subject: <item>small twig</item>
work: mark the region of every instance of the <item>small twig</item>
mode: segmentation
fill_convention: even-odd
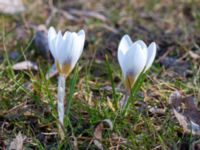
[[[118,34],[119,32],[120,31],[110,25],[104,24],[99,25],[103,28],[104,28],[109,31],[110,31],[115,34]]]
[[[49,0],[49,5],[51,12],[51,13],[47,19],[45,23],[46,26],[48,26],[53,18],[56,14],[56,13],[60,13],[61,14],[67,19],[72,20],[76,20],[76,17],[70,14],[66,11],[56,8],[53,4],[53,0]]]
[[[57,132],[53,132],[49,133],[42,132],[43,135],[57,135],[58,133]]]
[[[86,149],[87,150],[89,149],[95,138],[92,138],[89,143]]]
[[[89,10],[84,10],[70,9],[69,12],[71,14],[79,16],[93,17],[94,18],[100,20],[104,22],[107,22],[108,20],[105,16],[97,12]]]

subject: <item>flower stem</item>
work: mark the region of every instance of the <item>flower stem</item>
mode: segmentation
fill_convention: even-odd
[[[59,132],[62,140],[64,137],[64,132],[62,126],[64,126],[64,105],[65,89],[65,81],[66,79],[64,75],[60,74],[58,80],[58,109],[57,107],[58,111],[58,115],[60,124],[59,125]]]
[[[135,102],[135,97],[141,86],[144,81],[144,80],[147,75],[147,73],[142,73],[144,74],[141,74],[131,90],[130,89],[129,95],[128,97],[126,93],[126,99],[127,97],[126,102],[123,106],[122,111],[123,116],[126,115],[129,105],[131,101]]]

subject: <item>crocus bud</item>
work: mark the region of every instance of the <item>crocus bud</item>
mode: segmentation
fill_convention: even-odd
[[[73,69],[79,58],[82,53],[84,45],[85,39],[85,34],[84,30],[80,30],[78,33],[66,31],[63,36],[60,30],[57,34],[53,27],[50,27],[48,31],[48,41],[50,50],[55,60],[56,64],[56,68],[60,74],[64,75],[65,77],[69,75],[69,74]]]
[[[153,42],[147,47],[145,43],[141,40],[139,40],[133,43],[129,36],[128,35],[124,35],[120,42],[118,49],[118,59],[122,72],[124,80],[124,83],[127,90],[130,91],[132,87],[136,81],[138,77],[141,73],[145,73],[151,66],[155,58],[156,52],[156,46],[155,42]]]

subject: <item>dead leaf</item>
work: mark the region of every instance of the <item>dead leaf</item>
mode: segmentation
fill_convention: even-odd
[[[110,98],[108,96],[107,98],[107,103],[109,108],[114,112],[116,111],[113,105],[113,103],[112,103]]]
[[[92,141],[94,142],[94,144],[99,148],[97,149],[103,150],[103,146],[101,142],[97,140]]]
[[[109,139],[110,145],[109,149],[112,150],[116,150],[114,149],[119,150],[120,150],[124,148],[124,146],[129,149],[135,149],[135,147],[134,147],[132,142],[127,140],[128,139],[123,138],[122,136],[117,134],[118,133],[112,133]]]
[[[24,136],[19,132],[17,136],[16,135],[15,140],[14,138],[9,147],[9,150],[23,150],[24,148],[23,149],[23,144],[26,138],[26,136]]]
[[[37,64],[28,60],[27,60],[25,61],[24,61],[17,63],[16,64],[12,66],[13,70],[36,70],[37,72],[38,68]]]
[[[186,117],[180,113],[177,112],[176,109],[173,109],[173,111],[175,115],[175,116],[177,119],[179,123],[187,133],[189,131],[190,133],[191,129],[188,130],[188,124],[189,126],[188,122],[189,123]]]
[[[58,71],[56,69],[56,64],[54,63],[46,74],[46,76],[45,74],[46,79],[51,78],[58,74]]]
[[[101,142],[102,140],[102,133],[105,128],[105,126],[108,126],[110,130],[113,130],[113,125],[111,120],[109,119],[105,119],[103,120],[99,122],[98,122],[94,128],[94,139],[93,143],[101,150],[103,150],[103,146]]]
[[[13,14],[25,11],[25,7],[22,1],[20,0],[0,0],[0,12],[8,14]]]
[[[197,54],[192,51],[189,51],[189,55],[194,59],[196,59],[194,60],[200,59],[200,55]]]
[[[184,132],[188,133],[192,133],[194,135],[200,135],[200,120],[199,115],[200,117],[200,112],[196,106],[194,102],[194,98],[191,96],[189,96],[185,97],[181,95],[177,90],[176,92],[172,93],[169,98],[169,102],[172,107],[173,112],[179,123],[183,128]]]
[[[150,109],[149,107],[149,112],[155,115],[161,115],[165,114],[166,110],[167,109],[162,108],[152,107]]]
[[[112,86],[108,85],[106,85],[102,87],[98,90],[104,91],[104,90],[108,91],[112,91]],[[115,90],[116,92],[125,93],[127,91],[125,89],[118,87],[116,87]]]
[[[120,108],[123,108],[127,102],[127,101],[129,97],[129,96],[130,95],[127,94],[123,95],[123,96],[119,102]]]

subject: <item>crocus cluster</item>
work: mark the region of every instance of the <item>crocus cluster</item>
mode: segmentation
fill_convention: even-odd
[[[56,64],[56,68],[59,73],[58,86],[58,112],[59,120],[62,125],[64,124],[64,108],[65,86],[65,81],[67,76],[68,76],[75,66],[82,53],[84,45],[85,39],[85,34],[84,30],[80,30],[78,33],[66,31],[62,36],[61,30],[57,33],[53,27],[50,27],[48,33],[48,40],[50,51],[54,58]],[[128,35],[124,35],[121,40],[119,44],[118,51],[118,60],[121,68],[126,89],[130,92],[134,84],[138,78],[140,74],[145,73],[151,66],[155,58],[156,52],[156,44],[153,42],[147,47],[145,43],[141,40],[135,41],[137,42],[133,42]]]

